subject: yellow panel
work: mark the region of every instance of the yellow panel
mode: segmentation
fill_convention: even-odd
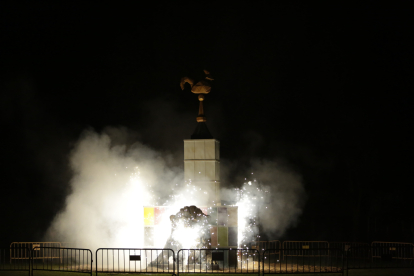
[[[154,207],[144,207],[144,225],[148,226],[149,225],[154,225]]]
[[[217,227],[218,229],[218,246],[220,247],[224,247],[228,246],[228,227]]]
[[[228,216],[228,226],[233,227],[237,227],[238,223],[238,207],[229,207],[227,208]]]

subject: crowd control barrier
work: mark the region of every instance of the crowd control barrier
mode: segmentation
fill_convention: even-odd
[[[35,251],[32,255],[33,258],[36,259],[50,258],[51,256],[46,255],[46,253],[41,249],[44,248],[48,247],[55,248],[60,248],[62,247],[60,242],[12,242],[10,246],[10,257],[11,261],[26,259],[28,260],[30,255],[31,250]],[[28,248],[29,250],[30,251],[21,251],[20,248]]]
[[[31,254],[32,274],[33,276],[33,271],[39,270],[46,271],[52,271],[71,272],[84,273],[92,275],[92,251],[88,249],[74,248],[39,247],[41,248],[34,247],[36,248],[31,249]],[[35,259],[39,251],[42,252],[42,258]]]
[[[99,248],[96,252],[96,276],[100,273],[156,273],[175,274],[175,260],[174,251],[170,249],[133,248]]]
[[[392,268],[414,268],[413,253],[413,244],[405,243],[392,243],[376,242],[368,246],[350,247],[347,252],[347,269],[359,269]]]
[[[254,249],[245,249],[223,248],[218,249],[182,249],[177,252],[177,276],[181,273],[199,273],[242,274],[255,274],[260,275],[260,254],[258,250]]]
[[[287,257],[306,256],[312,257],[314,252],[318,252],[318,256],[323,256],[321,255],[328,256],[329,254],[329,242],[325,241],[284,241],[283,244],[282,249],[282,254],[283,258]],[[310,249],[316,249],[320,251],[313,251]],[[325,248],[325,251],[321,250]]]
[[[284,257],[283,259],[278,258],[278,254],[274,254],[276,250],[269,249],[264,251],[262,257],[262,270],[263,274],[276,274],[299,273],[339,273],[343,274],[345,268],[344,255],[342,250],[338,249],[320,248],[316,249],[302,249],[307,251],[304,253],[297,249],[279,249]]]
[[[12,251],[9,247],[7,248],[0,248],[0,271],[30,271],[30,248],[23,246],[14,246]],[[27,258],[22,258],[12,259],[12,254],[19,256],[27,256]]]

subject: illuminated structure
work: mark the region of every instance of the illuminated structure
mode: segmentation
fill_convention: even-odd
[[[224,247],[228,248],[230,247],[237,248],[237,236],[238,230],[237,228],[238,210],[237,206],[222,206],[220,195],[220,158],[219,141],[215,139],[204,139],[209,133],[202,133],[197,130],[202,129],[208,130],[206,126],[200,126],[200,124],[205,124],[205,122],[198,122],[195,134],[191,135],[193,139],[188,139],[184,140],[184,172],[185,180],[193,185],[203,196],[201,206],[208,206],[200,209],[206,210],[211,227],[211,247]]]
[[[209,246],[212,248],[238,248],[238,206],[223,206],[220,195],[220,142],[212,137],[207,127],[203,105],[204,95],[209,93],[211,89],[210,83],[213,79],[208,71],[204,70],[206,75],[205,79],[197,82],[187,77],[182,78],[181,83],[181,88],[184,89],[185,83],[189,83],[192,89],[191,92],[199,95],[198,98],[200,102],[196,128],[190,139],[184,139],[184,171],[185,185],[191,186],[196,195],[198,206],[208,218],[210,233]],[[144,236],[145,246],[154,246],[155,243],[157,228],[162,228],[163,214],[169,214],[178,212],[180,210],[170,210],[170,208],[165,206],[149,206],[144,208],[144,223],[145,227]],[[182,206],[181,212],[186,212],[192,208]],[[182,198],[188,198],[189,194],[182,194]],[[167,243],[165,247],[169,247]]]
[[[184,173],[185,181],[190,183],[199,189],[204,196],[203,200],[199,203],[203,206],[221,206],[220,189],[220,172],[219,141],[214,139],[186,139],[184,142]]]
[[[211,82],[213,79],[208,71],[204,70],[206,76],[204,80],[197,82],[190,78],[186,77],[182,78],[180,84],[183,91],[184,89],[184,84],[188,82],[191,86],[191,93],[198,94],[199,104],[199,112],[196,120],[197,126],[190,139],[184,140],[184,175],[185,181],[194,185],[203,195],[203,201],[199,204],[209,206],[221,206],[220,189],[220,152],[219,148],[220,144],[218,140],[214,139],[207,128],[203,105],[204,95],[211,91]]]

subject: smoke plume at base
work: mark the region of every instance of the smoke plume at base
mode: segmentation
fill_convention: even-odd
[[[130,135],[125,129],[107,128],[101,135],[89,129],[83,133],[71,154],[70,165],[73,171],[73,176],[70,183],[72,191],[66,200],[66,206],[54,219],[45,237],[46,240],[58,240],[75,246],[94,249],[101,247],[143,247],[143,207],[150,205],[162,205],[171,196],[173,187],[178,183],[182,183],[182,175],[177,168],[167,166],[165,161],[159,153],[137,142],[128,147],[123,144],[116,144],[116,141],[127,141],[120,138]],[[165,241],[168,237],[159,237]]]
[[[45,236],[45,240],[66,242],[73,246],[95,250],[100,247],[144,247],[144,206],[169,206],[154,240],[155,246],[160,248],[164,246],[171,233],[170,215],[176,214],[183,206],[196,205],[206,196],[189,182],[184,182],[182,168],[171,166],[172,156],[160,153],[136,141],[136,134],[122,128],[108,128],[99,134],[92,130],[84,131],[72,152],[70,158],[70,164],[73,174],[70,184],[72,193],[67,196],[65,208],[56,216]],[[304,197],[304,190],[300,176],[288,168],[275,161],[263,160],[252,161],[249,178],[239,185],[240,197],[236,200],[237,195],[234,189],[222,188],[221,196],[235,203],[239,211],[239,246],[254,240],[259,230],[271,237],[281,237],[289,227],[295,224],[300,215]]]

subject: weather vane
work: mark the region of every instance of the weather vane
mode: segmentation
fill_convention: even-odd
[[[192,79],[188,77],[183,77],[181,80],[180,85],[182,90],[184,90],[185,84],[186,83],[190,84],[191,88],[191,92],[195,94],[198,94],[198,98],[200,102],[199,107],[199,113],[197,117],[197,122],[206,122],[206,118],[204,114],[203,106],[203,102],[205,97],[204,94],[208,94],[211,90],[211,81],[214,80],[210,74],[208,70],[204,70],[205,75],[206,73],[205,79],[199,81],[195,83],[196,82]]]

